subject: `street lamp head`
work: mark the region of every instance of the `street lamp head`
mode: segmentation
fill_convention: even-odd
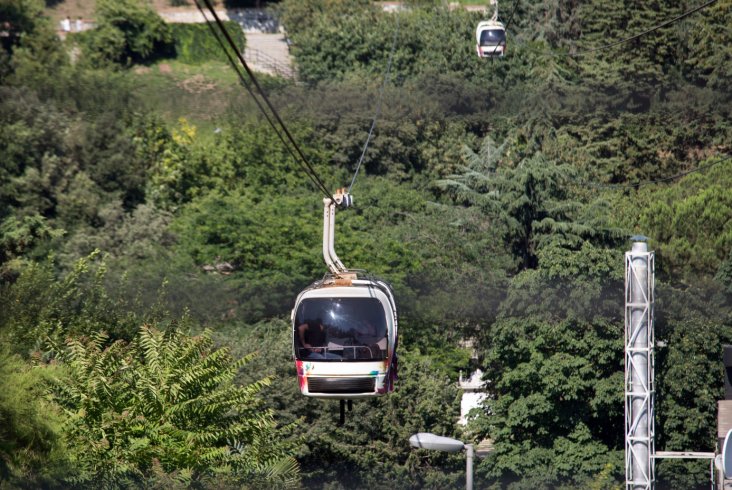
[[[418,433],[411,436],[409,440],[411,446],[417,448],[421,448],[441,451],[446,452],[459,452],[465,448],[465,444],[458,440],[429,433]]]

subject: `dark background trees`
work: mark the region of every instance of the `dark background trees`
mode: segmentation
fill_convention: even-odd
[[[663,2],[654,10],[625,3],[519,1],[509,31],[509,54],[501,60],[477,60],[472,42],[479,15],[416,1],[400,14],[385,14],[366,1],[283,1],[279,7],[303,84],[263,77],[263,83],[301,147],[330,188],[349,184],[372,118],[398,19],[398,42],[378,124],[354,187],[355,207],[338,214],[337,251],[347,266],[368,269],[394,284],[400,313],[401,376],[394,395],[357,403],[344,426],[336,426],[337,404],[300,397],[290,356],[288,314],[297,291],[324,272],[320,256],[321,201],[294,162],[210,46],[189,50],[201,30],[166,26],[142,2],[100,3],[100,29],[62,43],[39,14],[42,5],[26,0],[0,3],[0,11],[13,20],[0,57],[0,366],[9,387],[0,401],[5,430],[0,441],[0,476],[16,485],[63,485],[96,477],[85,469],[108,460],[110,483],[213,485],[213,475],[223,471],[231,483],[273,474],[263,485],[298,480],[308,487],[444,488],[463,484],[462,458],[407,449],[407,438],[414,432],[429,431],[476,442],[489,437],[495,450],[477,466],[477,484],[485,488],[611,487],[623,480],[622,377],[622,258],[630,234],[647,234],[657,255],[657,382],[657,448],[713,451],[716,401],[722,396],[721,345],[730,341],[730,161],[719,162],[730,146],[729,40],[724,30],[731,9],[724,2],[630,44],[580,57],[566,56],[626,37],[686,10],[684,2]],[[159,383],[159,406],[131,397],[141,384],[175,371],[180,357],[208,367],[221,383],[194,376],[203,391],[229,390],[232,402],[262,408],[260,415],[241,411],[241,423],[258,423],[260,431],[241,445],[215,437],[197,447],[210,453],[210,465],[191,466],[165,410],[200,416],[179,407],[170,376]],[[486,373],[488,399],[466,428],[458,427],[458,375],[478,368]],[[705,464],[659,464],[659,484],[674,488],[700,488],[708,484]],[[227,414],[213,411],[200,433],[234,424]],[[157,372],[148,360],[158,349],[172,354]],[[103,425],[122,442],[117,445],[94,434]],[[237,399],[235,386],[249,387],[256,397]],[[99,398],[82,411],[79,395],[88,393]],[[145,415],[145,424],[129,420],[132,412]]]

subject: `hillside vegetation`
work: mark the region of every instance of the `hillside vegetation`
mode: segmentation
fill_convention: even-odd
[[[464,456],[409,449],[409,435],[430,432],[476,443],[489,438],[495,449],[476,464],[475,487],[496,489],[577,488],[612,489],[624,485],[623,259],[632,235],[645,235],[656,254],[656,449],[714,451],[717,401],[723,397],[722,344],[732,342],[732,71],[732,2],[724,0],[623,44],[604,47],[671,20],[697,5],[685,1],[629,2],[517,0],[500,8],[508,27],[508,52],[503,59],[477,59],[473,42],[480,14],[444,8],[441,2],[413,2],[397,15],[383,12],[365,0],[284,0],[278,7],[291,41],[300,82],[262,76],[262,83],[296,141],[330,190],[350,184],[377,106],[382,104],[375,131],[352,189],[356,206],[338,213],[336,248],[345,265],[372,272],[393,284],[400,314],[400,370],[394,394],[356,402],[344,425],[338,425],[338,404],[301,397],[293,366],[289,314],[298,291],[326,272],[321,255],[322,199],[241,87],[205,26],[169,26],[142,0],[98,0],[96,29],[59,40],[40,0],[0,0],[0,43],[0,488],[458,488],[465,484]],[[708,488],[708,462],[661,461],[657,466],[658,488]],[[480,367],[489,396],[465,428],[457,425],[461,396],[455,380]],[[381,87],[390,58],[390,81]]]

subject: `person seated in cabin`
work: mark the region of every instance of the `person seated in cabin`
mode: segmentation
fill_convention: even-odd
[[[384,334],[379,332],[377,327],[373,322],[366,320],[359,326],[356,338],[357,342],[363,347],[358,353],[358,357],[364,357],[372,359],[383,359],[386,348],[386,338]]]
[[[327,329],[319,318],[311,322],[305,322],[299,325],[297,329],[300,345],[305,349],[306,353],[303,357],[309,359],[319,359],[332,358],[332,356],[328,356],[326,352],[327,340]]]

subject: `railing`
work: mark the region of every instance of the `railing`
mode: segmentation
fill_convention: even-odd
[[[244,31],[249,32],[254,32],[275,33],[279,31],[279,21],[275,13],[267,9],[231,9],[226,11],[230,20],[235,21],[241,25]]]
[[[279,32],[280,26],[279,21],[276,15],[272,10],[266,9],[216,9],[216,14],[221,20],[225,21],[229,20],[237,22],[245,32],[253,32],[274,33]],[[192,8],[182,10],[159,11],[159,15],[167,22],[172,23],[202,23],[206,21],[206,17],[211,18],[207,11],[205,18],[200,12]]]
[[[361,361],[376,360],[384,360],[386,353],[380,349],[375,344],[373,347],[367,346],[346,346],[331,344],[327,347],[313,347],[309,348],[303,347],[297,347],[298,351],[298,358],[306,360],[357,360]]]
[[[267,71],[269,71],[285,78],[295,78],[295,71],[288,65],[279,61],[260,50],[254,48],[246,47],[244,54],[245,61],[254,65],[258,68]]]

